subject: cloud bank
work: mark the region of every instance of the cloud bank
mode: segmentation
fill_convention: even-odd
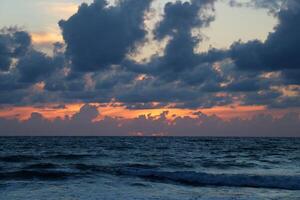
[[[171,120],[166,118],[167,112],[163,112],[158,116],[144,115],[131,119],[106,117],[99,121],[93,121],[99,114],[96,106],[86,104],[81,107],[80,111],[71,117],[66,116],[65,119],[58,118],[52,121],[45,119],[40,113],[33,113],[29,119],[21,122],[17,119],[10,119],[0,118],[0,135],[18,136],[25,135],[34,135],[45,136],[49,135],[78,136],[252,136],[264,136],[269,137],[273,136],[288,137],[299,137],[300,123],[300,113],[289,113],[279,118],[275,118],[270,115],[265,115],[261,114],[255,116],[250,119],[243,119],[235,118],[228,121],[225,121],[215,115],[209,116],[200,112],[194,113],[194,117],[186,117],[176,116]]]

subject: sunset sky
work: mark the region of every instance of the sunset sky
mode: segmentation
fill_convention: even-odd
[[[0,135],[88,135],[191,135],[300,136],[300,2],[296,0],[192,0],[188,1],[158,0],[35,0],[0,0]],[[240,132],[245,129],[249,129],[244,133]]]

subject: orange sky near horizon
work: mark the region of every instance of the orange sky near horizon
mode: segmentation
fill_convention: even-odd
[[[165,111],[169,111],[167,117],[171,119],[175,116],[184,116],[195,117],[194,113],[198,111],[208,115],[216,115],[224,120],[229,119],[237,117],[244,118],[249,118],[257,114],[263,113],[266,114],[271,114],[274,116],[280,116],[289,111],[285,110],[269,110],[263,106],[229,106],[217,107],[201,109],[183,109],[171,108],[149,109],[130,110],[121,105],[99,104],[92,104],[97,106],[100,114],[96,120],[100,120],[107,116],[112,117],[120,117],[130,119],[135,118],[141,115],[146,115],[151,114],[151,116],[157,116]],[[51,120],[57,117],[64,118],[66,115],[71,116],[78,112],[85,103],[74,103],[72,104],[65,104],[65,108],[55,108],[59,104],[53,104],[45,105],[40,107],[28,106],[8,107],[0,109],[0,118],[16,118],[20,120],[24,120],[28,119],[33,112],[37,112],[41,114],[46,118]]]

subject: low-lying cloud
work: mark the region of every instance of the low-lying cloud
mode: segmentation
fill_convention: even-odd
[[[71,117],[65,117],[65,119],[58,118],[54,120],[48,120],[38,113],[32,113],[30,119],[23,121],[16,119],[10,119],[0,118],[0,135],[18,136],[23,135],[35,135],[44,136],[48,135],[81,136],[253,136],[265,136],[294,137],[300,136],[300,113],[289,113],[281,117],[276,118],[271,115],[266,115],[262,114],[254,116],[249,119],[234,118],[230,120],[224,120],[214,115],[209,116],[200,112],[194,113],[194,117],[189,117],[175,116],[172,120],[167,118],[167,111],[162,113],[158,116],[142,115],[132,119],[117,118],[111,117],[105,117],[99,121],[95,121],[96,117],[100,114],[96,106],[86,104],[81,107],[80,111]]]

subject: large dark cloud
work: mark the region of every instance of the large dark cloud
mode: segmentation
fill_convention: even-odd
[[[95,0],[91,5],[83,4],[79,7],[77,13],[65,21],[63,20],[59,22],[67,48],[66,53],[70,58],[74,69],[80,71],[95,71],[107,68],[111,65],[120,64],[130,50],[132,50],[137,42],[145,38],[146,32],[143,27],[144,13],[149,7],[151,0],[122,0],[115,6],[108,6],[106,0]]]
[[[299,85],[300,76],[300,55],[299,51],[300,41],[300,26],[300,1],[289,0],[285,1],[251,1],[259,7],[264,7],[281,5],[281,9],[274,14],[278,19],[278,25],[275,26],[274,31],[270,33],[264,42],[257,40],[250,41],[245,43],[239,41],[234,43],[229,50],[230,56],[233,60],[239,74],[257,74],[256,79],[246,76],[247,79],[241,82],[237,79],[227,87],[230,90],[234,90],[243,88],[244,91],[248,88],[249,93],[245,93],[244,103],[250,105],[266,105],[270,107],[280,108],[293,107],[298,107],[300,103],[299,98],[299,89],[293,92],[295,95],[284,95],[282,92],[274,90],[274,87],[286,87],[289,85]],[[280,75],[268,80],[261,76],[265,72],[277,73]],[[236,70],[231,73],[236,73]]]
[[[152,73],[157,76],[160,76],[164,79],[176,80],[178,79],[189,80],[184,78],[186,77],[181,75],[182,72],[193,70],[196,66],[202,65],[199,70],[201,71],[198,78],[198,81],[192,80],[201,83],[207,74],[213,74],[211,67],[202,64],[210,60],[207,58],[218,57],[220,56],[214,52],[208,55],[200,55],[195,53],[195,49],[202,40],[202,35],[193,36],[192,31],[195,28],[200,29],[209,25],[214,19],[214,15],[213,11],[214,7],[214,1],[212,0],[198,1],[194,0],[190,2],[184,2],[178,1],[174,3],[167,3],[165,6],[163,20],[158,23],[154,32],[157,39],[160,40],[168,36],[170,40],[165,48],[163,57],[153,58],[153,62],[150,61],[149,68],[152,68]]]
[[[151,101],[163,103],[175,103],[180,107],[184,105],[188,107],[211,107],[213,101],[215,105],[220,104],[213,94],[204,94],[204,90],[209,91],[213,91],[220,90],[220,82],[223,80],[220,74],[213,67],[213,63],[218,60],[222,60],[227,55],[225,51],[221,50],[213,49],[206,53],[196,53],[195,49],[202,42],[203,34],[193,34],[194,29],[200,30],[208,25],[215,19],[214,10],[214,0],[198,1],[193,1],[187,2],[177,1],[172,3],[170,2],[165,5],[163,17],[161,21],[157,23],[153,32],[156,40],[161,41],[166,38],[170,38],[164,50],[163,56],[154,56],[148,63],[139,65],[132,65],[132,63],[124,63],[128,70],[131,70],[137,73],[142,73],[146,74],[147,78],[132,85],[126,90],[121,90],[116,98],[123,102],[129,103],[131,108],[133,102],[139,103],[135,107],[140,107],[141,102],[148,106]],[[210,99],[211,96],[211,100],[209,103],[205,101]]]
[[[239,69],[248,70],[274,71],[279,70],[295,70],[300,68],[300,56],[299,52],[300,40],[300,25],[299,27],[300,19],[300,1],[288,0],[286,6],[287,7],[283,7],[278,14],[278,25],[275,27],[274,32],[270,33],[268,37],[265,42],[258,41],[258,40],[245,43],[238,42],[232,45],[231,55]]]

